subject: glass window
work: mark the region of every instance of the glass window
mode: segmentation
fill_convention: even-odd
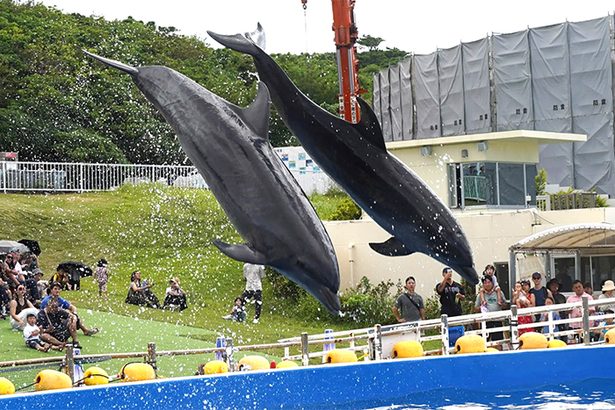
[[[591,262],[590,257],[582,257],[580,258],[581,264],[581,275],[580,279],[583,283],[584,284],[588,282],[591,283],[592,275]]]
[[[602,286],[605,280],[615,280],[615,255],[609,255],[607,256],[592,256],[591,259],[592,269],[593,289],[597,291],[601,291]]]
[[[522,164],[499,163],[498,175],[499,181],[499,185],[500,205],[525,205],[525,191],[524,187],[525,183],[524,169],[524,165]]]
[[[575,278],[575,257],[553,257],[553,263],[555,276],[561,284],[560,288],[560,292],[572,292],[572,283]]]
[[[498,205],[496,193],[496,163],[468,163],[462,164],[463,184],[463,193],[465,206],[480,205]]]

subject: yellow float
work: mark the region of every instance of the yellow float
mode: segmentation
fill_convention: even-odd
[[[251,355],[245,356],[239,360],[239,370],[262,370],[270,368],[270,363],[265,357],[257,355]]]
[[[420,357],[424,354],[422,346],[420,342],[412,340],[414,341],[403,341],[399,342],[394,345],[393,349],[392,358],[407,358]]]
[[[606,332],[605,337],[605,343],[608,344],[615,344],[615,328],[613,328]]]
[[[326,363],[346,363],[357,362],[358,360],[356,355],[353,351],[345,349],[333,349],[327,353],[326,358]]]
[[[469,334],[462,336],[456,341],[455,346],[455,350],[457,354],[478,353],[486,351],[486,347],[485,340],[481,336],[474,334]]]
[[[280,369],[293,368],[299,367],[299,366],[296,362],[288,360],[284,360],[277,364],[276,368]]]
[[[13,394],[15,393],[15,388],[13,383],[9,380],[3,377],[0,377],[0,395],[4,395]]]
[[[89,386],[94,385],[100,385],[109,383],[109,377],[106,371],[99,367],[93,366],[86,369],[83,375],[84,380],[84,384]]]
[[[213,360],[209,362],[204,366],[204,374],[216,374],[227,373],[228,371],[228,366],[224,361],[218,360]]]
[[[547,345],[548,348],[559,348],[566,347],[567,345],[564,341],[557,339],[552,339],[554,340],[550,340]]]
[[[147,380],[152,380],[156,378],[155,370],[152,366],[146,363],[129,363],[124,366],[121,371],[120,374],[121,381],[126,382],[142,381]]]
[[[548,341],[545,335],[535,332],[527,332],[519,337],[519,348],[524,350],[529,349],[543,349],[548,347]]]
[[[494,353],[501,352],[497,349],[492,347],[487,347],[485,351],[485,352],[490,353]]]
[[[72,387],[73,383],[70,377],[66,374],[58,371],[46,369],[39,372],[35,379],[35,391],[41,391],[68,388]]]

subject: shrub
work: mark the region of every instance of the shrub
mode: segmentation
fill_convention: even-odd
[[[331,220],[355,220],[361,218],[361,210],[351,198],[347,197],[340,202],[331,217]]]
[[[381,324],[383,325],[397,323],[391,309],[395,302],[395,298],[390,291],[391,287],[396,287],[398,294],[401,289],[401,285],[398,281],[397,285],[390,280],[378,284],[374,286],[370,282],[365,276],[354,289],[350,289],[344,292],[341,297],[342,321],[352,323],[361,326],[372,326],[375,324]]]

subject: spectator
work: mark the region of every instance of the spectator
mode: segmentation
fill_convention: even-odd
[[[107,298],[108,269],[107,267],[108,264],[105,258],[103,258],[98,261],[96,270],[94,275],[99,289],[99,296],[103,296]]]
[[[544,306],[547,297],[552,295],[548,289],[542,285],[542,276],[540,272],[535,272],[531,275],[534,286],[530,289],[530,293],[534,296],[534,306]],[[535,315],[535,320],[538,321],[540,320],[540,314]]]
[[[601,291],[602,289],[602,294],[598,298],[599,300],[615,298],[615,283],[611,280],[606,280],[603,285]],[[611,310],[615,311],[615,299],[613,302],[608,304],[602,305],[598,308],[602,311]]]
[[[461,284],[454,282],[452,276],[453,272],[451,268],[445,267],[442,272],[443,280],[437,284],[435,289],[437,294],[439,295],[441,307],[441,314],[445,314],[450,317],[463,315],[461,302],[465,297],[465,292]]]
[[[262,307],[262,279],[265,274],[264,266],[255,264],[245,263],[243,267],[243,274],[246,281],[246,287],[241,297],[244,305],[246,304],[249,299],[255,304],[255,313],[253,321],[254,324],[259,323]]]
[[[547,287],[551,293],[553,299],[555,304],[562,304],[566,303],[566,298],[564,295],[559,292],[560,288],[560,284],[558,280],[559,279],[553,278],[547,283]]]
[[[131,281],[125,303],[141,306],[145,306],[153,308],[158,308],[160,305],[159,300],[151,290],[153,283],[145,281],[141,282],[141,272],[138,269],[131,274]]]
[[[532,306],[532,302],[530,298],[531,295],[527,293],[527,290],[524,290],[521,281],[516,281],[512,297],[511,303],[515,305],[519,308],[526,308]],[[533,323],[533,317],[530,315],[524,315],[522,316],[518,316],[518,324],[523,325]],[[527,332],[533,331],[533,328],[523,328],[518,331],[519,336]],[[529,288],[529,282],[528,285]]]
[[[233,320],[239,322],[244,322],[246,318],[246,313],[242,298],[238,297],[234,299],[234,304],[229,314],[223,317],[226,320]]]
[[[572,284],[572,289],[574,293],[567,298],[567,303],[572,303],[581,302],[583,297],[587,297],[589,301],[593,300],[592,296],[587,294],[584,290],[583,283],[579,280],[575,280]],[[569,314],[569,318],[580,318],[582,315],[582,311],[580,307],[578,308],[573,308]],[[582,325],[581,321],[576,321],[568,325],[572,329],[580,329]],[[595,311],[595,307],[591,306],[590,305],[589,309],[591,315]],[[590,327],[594,325],[590,320]],[[575,338],[578,342],[578,333]]]
[[[398,322],[402,323],[405,322],[412,322],[424,319],[424,304],[423,299],[419,294],[415,293],[416,282],[414,277],[409,276],[405,281],[406,292],[399,296],[392,310]]]
[[[5,257],[2,268],[4,275],[5,280],[8,284],[11,292],[15,290],[19,284],[22,284],[26,281],[21,271],[20,263],[15,259],[19,252],[9,252]]]
[[[584,292],[593,297],[593,290],[592,286],[590,282],[586,282],[583,284],[584,290]]]
[[[40,330],[36,323],[36,315],[29,313],[26,318],[27,323],[23,330],[23,335],[26,345],[31,348],[35,349],[39,351],[46,352],[53,346],[48,343],[42,342],[40,338]]]
[[[187,300],[185,292],[181,288],[179,279],[176,277],[169,280],[169,286],[166,290],[165,295],[165,299],[163,303],[163,308],[171,310],[177,310],[181,311],[187,308]]]
[[[475,312],[480,312],[484,313],[500,311],[502,308],[500,303],[498,303],[498,297],[493,285],[492,276],[484,275],[481,280],[484,292],[484,302],[482,299],[480,294],[477,296],[475,304]],[[490,332],[488,339],[490,342],[502,340],[503,338],[503,334],[502,330],[497,332]],[[502,327],[502,321],[487,321],[486,325],[488,329]]]
[[[37,267],[28,278],[27,277],[25,282],[26,290],[26,297],[35,307],[39,307],[42,299],[42,294],[40,288],[39,283],[42,277],[42,271]]]
[[[0,264],[0,319],[4,320],[7,316],[8,306],[11,299],[11,295],[10,288],[8,284],[4,279],[3,275],[1,275],[2,271],[2,267]]]
[[[37,322],[41,331],[40,336],[41,340],[54,346],[60,350],[64,348],[69,338],[72,338],[72,342],[75,347],[81,347],[79,344],[76,331],[77,327],[76,320],[76,316],[72,315],[66,310],[60,307],[57,299],[52,299],[46,305],[46,307],[40,310],[37,316]]]
[[[613,328],[614,321],[613,317],[609,317],[599,322],[598,326],[597,324],[598,329],[596,331],[598,334],[598,340],[600,341],[604,341],[606,333],[612,328]],[[614,311],[610,309],[607,309],[603,311],[605,315],[613,315]]]
[[[42,299],[40,308],[45,309],[48,304],[54,299],[60,308],[68,311],[70,315],[75,317],[74,319],[78,330],[79,329],[87,336],[91,336],[99,332],[99,329],[95,327],[90,329],[91,328],[86,327],[82,320],[78,316],[76,307],[68,301],[64,299],[60,296],[61,284],[56,282],[55,282],[50,285],[49,292],[50,294],[46,296]]]
[[[61,269],[58,269],[55,274],[51,277],[50,283],[56,283],[60,284],[61,288],[61,290],[68,290],[69,288],[69,280],[68,273]]]
[[[558,321],[562,319],[558,311],[552,311],[552,317],[553,321]],[[549,318],[548,316],[548,312],[541,313],[540,322],[548,322]],[[549,296],[545,301],[545,306],[549,306],[554,304],[554,299]],[[545,325],[542,330],[542,333],[547,335],[550,334],[549,325]],[[553,332],[558,332],[562,330],[560,324],[554,324],[553,328]]]
[[[493,265],[487,264],[483,272],[483,276],[489,276],[493,284],[495,292],[496,292],[498,300],[498,304],[502,306],[504,305],[504,299],[502,295],[501,289],[498,284],[496,274],[495,268]],[[481,298],[481,304],[484,304],[485,301],[484,296],[483,289],[480,289],[479,295]]]
[[[12,329],[22,331],[26,325],[26,316],[31,313],[37,314],[39,310],[35,308],[30,301],[26,299],[25,295],[26,291],[25,286],[20,284],[17,288],[14,297],[9,304],[10,321]]]
[[[530,302],[528,306],[529,307],[534,307],[535,305],[535,296],[530,292],[531,288],[531,285],[529,280],[525,279],[520,281],[521,285],[522,285],[522,289],[525,295],[526,295]]]

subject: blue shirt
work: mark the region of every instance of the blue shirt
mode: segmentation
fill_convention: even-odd
[[[56,298],[58,302],[58,306],[64,309],[68,310],[71,306],[70,302],[67,301],[61,297]],[[44,297],[41,301],[40,309],[45,309],[52,297],[53,296],[49,295]]]

